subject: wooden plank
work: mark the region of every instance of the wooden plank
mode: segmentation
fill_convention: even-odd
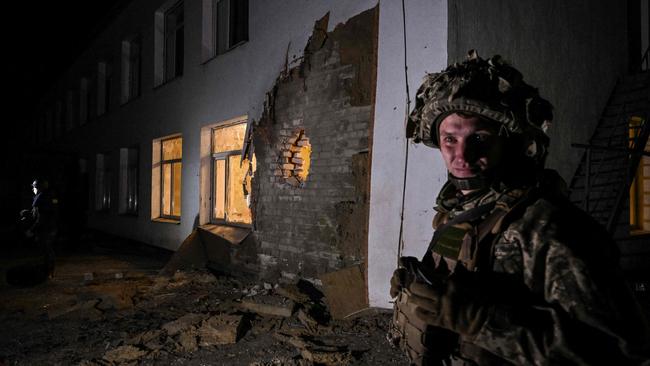
[[[363,268],[360,264],[356,266],[350,267],[334,272],[327,273],[320,276],[323,286],[325,296],[325,300],[329,308],[330,313],[334,319],[341,319],[345,317],[368,307],[368,302],[364,278]]]

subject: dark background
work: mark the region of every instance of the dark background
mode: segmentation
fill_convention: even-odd
[[[60,2],[42,1],[36,2],[18,1],[5,3],[2,26],[4,63],[7,70],[2,79],[5,87],[3,129],[5,134],[0,145],[0,228],[4,231],[13,225],[19,210],[31,204],[30,182],[36,177],[43,174],[32,165],[35,154],[44,154],[41,147],[31,142],[33,113],[42,98],[75,59],[112,18],[116,16],[130,0],[103,0],[89,1],[72,0]]]

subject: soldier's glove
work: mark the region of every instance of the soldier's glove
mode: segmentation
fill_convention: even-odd
[[[478,280],[477,276],[473,273],[461,276],[452,275],[443,284],[431,286],[418,281],[412,282],[408,288],[411,300],[416,306],[414,311],[417,318],[430,325],[444,328],[466,336],[476,335],[487,319],[489,311],[494,305],[493,296],[490,292],[490,286],[486,286],[485,281]]]
[[[419,260],[414,257],[399,257],[399,266],[394,272],[392,277],[390,281],[391,286],[390,291],[390,295],[393,299],[398,296],[399,292],[407,288],[415,278],[415,273],[414,269],[419,265]]]

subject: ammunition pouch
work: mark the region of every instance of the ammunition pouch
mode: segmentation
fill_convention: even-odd
[[[415,305],[409,301],[409,296],[407,291],[401,291],[395,301],[392,322],[389,328],[389,340],[393,346],[398,347],[406,353],[412,365],[451,365],[451,355],[458,344],[458,334],[445,329],[431,326],[417,318],[415,314]]]

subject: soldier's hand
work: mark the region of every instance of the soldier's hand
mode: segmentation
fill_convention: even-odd
[[[400,257],[399,262],[399,266],[394,272],[392,277],[390,281],[391,286],[390,289],[390,295],[393,299],[398,296],[399,292],[407,288],[411,282],[415,279],[415,274],[413,273],[413,269],[419,262],[418,258],[412,257]]]
[[[452,276],[443,286],[433,286],[418,282],[413,282],[409,287],[411,301],[416,305],[415,312],[416,317],[430,325],[445,328],[460,334],[475,335],[486,321],[488,312],[492,304],[487,299],[486,289],[464,280],[459,280]]]

